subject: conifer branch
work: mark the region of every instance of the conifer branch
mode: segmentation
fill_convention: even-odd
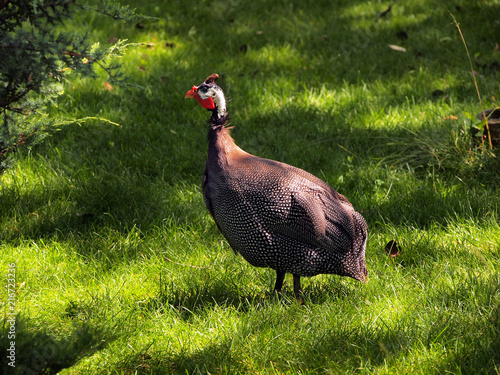
[[[69,31],[54,27],[69,20],[73,10],[77,8],[104,15],[113,19],[128,22],[154,18],[138,15],[134,10],[109,0],[100,0],[93,6],[73,0],[0,0],[0,138],[0,173],[5,169],[7,159],[19,146],[30,146],[40,141],[55,124],[46,112],[47,106],[63,93],[59,81],[64,78],[66,71],[71,70],[83,76],[96,77],[95,70],[98,66],[105,71],[109,79],[116,82],[123,81],[123,77],[119,70],[120,66],[116,61],[131,44],[126,44],[124,40],[120,40],[110,46],[101,46],[97,43],[90,43],[87,35],[79,36]],[[62,123],[80,122],[77,119]]]

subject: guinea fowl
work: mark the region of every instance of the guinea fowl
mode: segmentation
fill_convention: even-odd
[[[351,277],[362,282],[367,282],[365,255],[367,236],[367,225],[363,217],[355,210],[346,197],[338,193],[322,180],[303,170],[280,162],[262,158],[249,154],[236,145],[226,125],[228,120],[225,97],[222,89],[214,82],[220,77],[213,73],[200,86],[194,86],[186,94],[185,98],[195,98],[205,108],[212,112],[208,134],[208,155],[202,181],[203,196],[206,205],[219,229],[235,252],[241,254],[252,266],[273,268],[277,273],[275,291],[280,294],[286,273],[293,273],[294,291],[297,300],[301,301],[300,277],[321,274],[334,274]]]

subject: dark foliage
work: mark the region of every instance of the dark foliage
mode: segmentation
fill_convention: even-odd
[[[100,0],[94,6],[66,0],[0,0],[0,78],[0,173],[5,169],[8,158],[20,146],[30,146],[42,140],[54,123],[47,115],[45,108],[62,93],[61,81],[70,70],[82,75],[94,77],[96,65],[100,67],[107,73],[110,80],[118,81],[122,78],[116,58],[122,55],[128,44],[121,40],[106,46],[91,42],[86,35],[79,35],[64,28],[65,22],[70,21],[75,10],[81,9],[102,14],[117,20],[132,22],[145,17],[136,15],[133,10],[106,0]]]

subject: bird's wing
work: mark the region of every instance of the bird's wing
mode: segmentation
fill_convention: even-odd
[[[355,235],[355,226],[352,206],[343,202],[329,192],[320,187],[317,189],[302,189],[299,191],[294,191],[290,193],[290,207],[286,215],[278,218],[269,225],[271,229],[280,234],[317,247],[343,252],[347,252],[351,249],[354,235]]]
[[[236,190],[243,196],[248,195],[246,201],[252,202],[251,207],[261,222],[271,230],[282,235],[310,245],[340,252],[348,252],[352,247],[353,239],[356,233],[355,212],[348,200],[320,179],[301,169],[279,162],[248,155],[237,160],[237,168],[234,167],[232,179]]]

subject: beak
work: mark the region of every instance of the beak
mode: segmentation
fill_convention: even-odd
[[[194,87],[185,94],[185,98],[196,98],[196,95],[200,96],[196,92],[198,88],[197,86],[192,86]]]
[[[193,86],[191,90],[190,90],[185,94],[185,98],[195,98],[201,105],[203,107],[209,110],[211,110],[215,109],[215,105],[211,97],[204,99],[201,98],[197,91],[198,87],[197,86]]]

